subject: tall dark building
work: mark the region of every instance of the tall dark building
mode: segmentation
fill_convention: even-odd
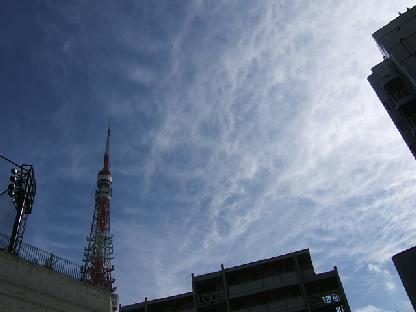
[[[374,33],[373,37],[377,43],[385,60],[372,68],[372,74],[367,78],[371,85],[415,158],[416,158],[416,7],[413,7],[400,15],[388,24]]]
[[[392,259],[401,279],[408,296],[412,304],[415,311],[416,311],[416,246],[394,255]]]
[[[416,6],[401,14],[391,22],[374,33],[373,37],[377,43],[385,60],[372,68],[372,73],[368,78],[368,80],[415,158],[416,158]],[[416,312],[416,246],[394,256],[393,261],[413,306]]]
[[[192,292],[173,296],[134,304],[122,307],[120,311],[142,312],[241,312],[322,311],[350,312],[350,308],[339,277],[337,269],[323,273],[315,273],[309,250],[303,250],[272,258],[229,268],[221,267],[220,271],[197,276],[192,275]]]

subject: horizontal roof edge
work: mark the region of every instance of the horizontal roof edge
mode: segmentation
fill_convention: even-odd
[[[186,292],[188,293],[177,294],[179,295],[174,295],[166,297],[149,300],[147,302],[149,305],[158,303],[171,300],[180,299],[193,296],[193,293],[191,292]],[[145,306],[145,301],[143,301],[143,302],[131,304],[132,305],[127,305],[123,307],[123,311],[127,311],[137,309]]]
[[[225,271],[228,272],[236,271],[238,270],[247,268],[266,263],[269,263],[289,258],[294,255],[306,254],[310,255],[309,249],[304,249],[297,251],[288,253],[283,255],[276,256],[271,258],[258,260],[244,264],[235,266],[229,268],[225,268]],[[196,276],[195,275],[195,280],[201,279],[205,279],[208,277],[217,275],[222,272],[220,271],[214,271],[216,272],[212,272]]]
[[[396,259],[396,258],[406,254],[416,252],[416,246],[413,246],[394,255],[393,255],[392,259]]]
[[[399,11],[399,15],[397,16],[387,24],[382,27],[373,33],[372,36],[375,40],[380,39],[383,35],[383,34],[391,32],[393,29],[409,20],[415,16],[416,14],[416,6],[411,7],[413,8],[408,8],[405,12],[401,13]]]

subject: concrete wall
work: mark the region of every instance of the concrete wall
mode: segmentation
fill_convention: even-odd
[[[111,312],[111,297],[109,292],[94,287],[60,273],[55,272],[42,266],[28,262],[18,257],[0,251],[0,311],[17,312],[17,311],[40,312],[96,312]]]

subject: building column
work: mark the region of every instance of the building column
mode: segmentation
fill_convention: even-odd
[[[226,303],[227,311],[227,312],[231,312],[229,298],[228,289],[228,285],[226,277],[226,272],[222,263],[221,265],[222,275],[224,291],[224,295]]]
[[[304,283],[304,281],[301,269],[300,268],[296,255],[295,256],[292,252],[292,258],[294,262],[296,269],[300,286],[301,288],[302,294],[304,298],[306,307],[308,311],[308,312],[312,312],[311,311],[309,300]]]
[[[192,288],[193,298],[194,308],[194,312],[197,312],[198,311],[197,306],[197,297],[195,283],[194,277],[194,273],[191,274],[192,278]]]
[[[346,309],[346,311],[344,312],[351,312],[351,310],[343,287],[339,277],[338,271],[336,266],[334,266],[334,271],[336,272],[336,276],[339,289],[341,293],[342,300]]]

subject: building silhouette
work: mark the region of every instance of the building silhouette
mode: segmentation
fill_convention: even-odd
[[[388,24],[374,33],[373,37],[377,43],[385,60],[372,68],[372,73],[368,78],[368,80],[415,158],[416,158],[416,6],[399,15],[399,16]],[[413,307],[416,312],[416,246],[395,255],[392,258]]]
[[[147,299],[143,302],[121,307],[121,311],[128,312],[215,312],[229,312],[233,311],[244,312],[315,311],[349,312],[350,308],[336,267],[331,271],[317,274],[314,270],[309,250],[303,250],[272,258],[228,268],[221,267],[220,271],[197,276],[192,275],[192,292],[149,301]]]
[[[413,308],[416,312],[416,246],[394,255],[392,259],[401,279],[404,286],[406,290],[408,296],[413,306]]]
[[[416,7],[413,7],[400,15],[388,24],[374,33],[373,37],[377,43],[385,60],[372,68],[372,74],[367,78],[371,85],[415,158],[416,158]]]

